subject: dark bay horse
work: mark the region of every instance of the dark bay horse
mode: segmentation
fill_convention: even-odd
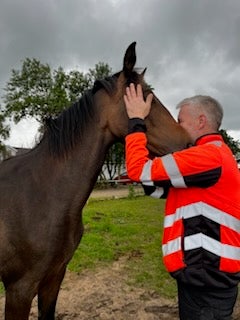
[[[54,320],[55,308],[60,286],[65,274],[66,267],[79,243],[83,233],[82,210],[93,188],[102,167],[107,150],[115,141],[123,139],[127,132],[128,121],[123,100],[126,86],[131,82],[142,84],[145,95],[149,92],[149,88],[144,81],[144,73],[140,74],[133,70],[136,60],[135,43],[131,43],[125,54],[122,71],[110,77],[100,81],[96,81],[92,89],[85,92],[80,100],[64,111],[55,119],[50,119],[47,124],[45,132],[39,144],[28,153],[6,160],[0,165],[0,275],[6,291],[5,320],[24,320],[28,319],[33,298],[38,295],[39,320]],[[149,150],[154,154],[162,155],[175,150],[185,148],[190,139],[156,97],[154,97],[151,112],[146,120]]]

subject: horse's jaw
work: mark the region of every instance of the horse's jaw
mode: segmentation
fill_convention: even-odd
[[[155,147],[155,146],[147,144],[147,150],[148,148],[150,158],[159,157],[160,157],[173,152],[182,150],[184,148],[171,148],[168,146],[163,146],[165,145]],[[187,146],[186,147],[187,149]]]

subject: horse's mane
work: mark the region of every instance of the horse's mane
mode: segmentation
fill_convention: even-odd
[[[82,136],[87,127],[93,118],[97,115],[94,109],[94,102],[93,98],[95,93],[102,88],[106,90],[108,94],[112,94],[116,86],[116,81],[118,74],[101,80],[96,80],[94,84],[92,89],[85,91],[78,101],[74,103],[68,108],[65,109],[58,117],[54,118],[50,117],[46,120],[46,124],[45,133],[42,140],[47,140],[49,150],[51,154],[60,156],[67,155],[69,151],[73,148]]]
[[[120,72],[100,80],[96,80],[93,86],[93,88],[84,92],[80,99],[67,108],[56,118],[48,118],[46,121],[46,129],[42,140],[47,140],[50,153],[57,156],[66,156],[71,149],[80,141],[87,127],[97,115],[93,98],[95,93],[102,88],[111,96],[116,88],[116,83],[120,73]],[[139,80],[139,75],[137,72],[133,71],[127,82],[127,86],[130,82],[137,83]]]

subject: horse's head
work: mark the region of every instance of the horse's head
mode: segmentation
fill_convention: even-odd
[[[135,71],[134,68],[136,62],[135,43],[134,41],[127,49],[124,58],[122,71],[114,75],[116,83],[115,87],[105,99],[95,99],[104,103],[103,109],[105,109],[101,118],[102,124],[102,128],[110,130],[110,134],[115,138],[123,138],[127,135],[128,119],[123,99],[126,88],[130,83],[141,84],[143,89],[144,96],[146,97],[151,91],[149,85],[145,84],[144,77],[145,70],[140,74]],[[153,153],[157,155],[161,155],[185,148],[190,142],[190,138],[183,128],[178,124],[166,108],[162,104],[156,96],[154,96],[150,113],[145,121],[147,127],[148,149]],[[102,90],[96,93],[97,96],[103,94]]]

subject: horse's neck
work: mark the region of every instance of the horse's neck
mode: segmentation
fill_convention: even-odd
[[[93,129],[93,132],[85,137],[82,142],[72,150],[66,159],[54,159],[48,154],[49,161],[43,159],[46,172],[49,172],[48,176],[52,176],[52,183],[56,184],[60,196],[69,200],[74,199],[76,202],[84,204],[88,198],[94,186],[103,165],[107,151],[112,142],[110,137],[106,137],[99,131]]]
[[[89,184],[92,180],[94,184],[100,172],[105,159],[106,154],[108,150],[110,143],[104,137],[98,134],[94,137],[89,138],[82,143],[77,149],[74,153],[75,154],[70,161],[71,161],[72,171],[77,174],[78,178],[80,178],[80,183],[82,187],[86,184]]]

